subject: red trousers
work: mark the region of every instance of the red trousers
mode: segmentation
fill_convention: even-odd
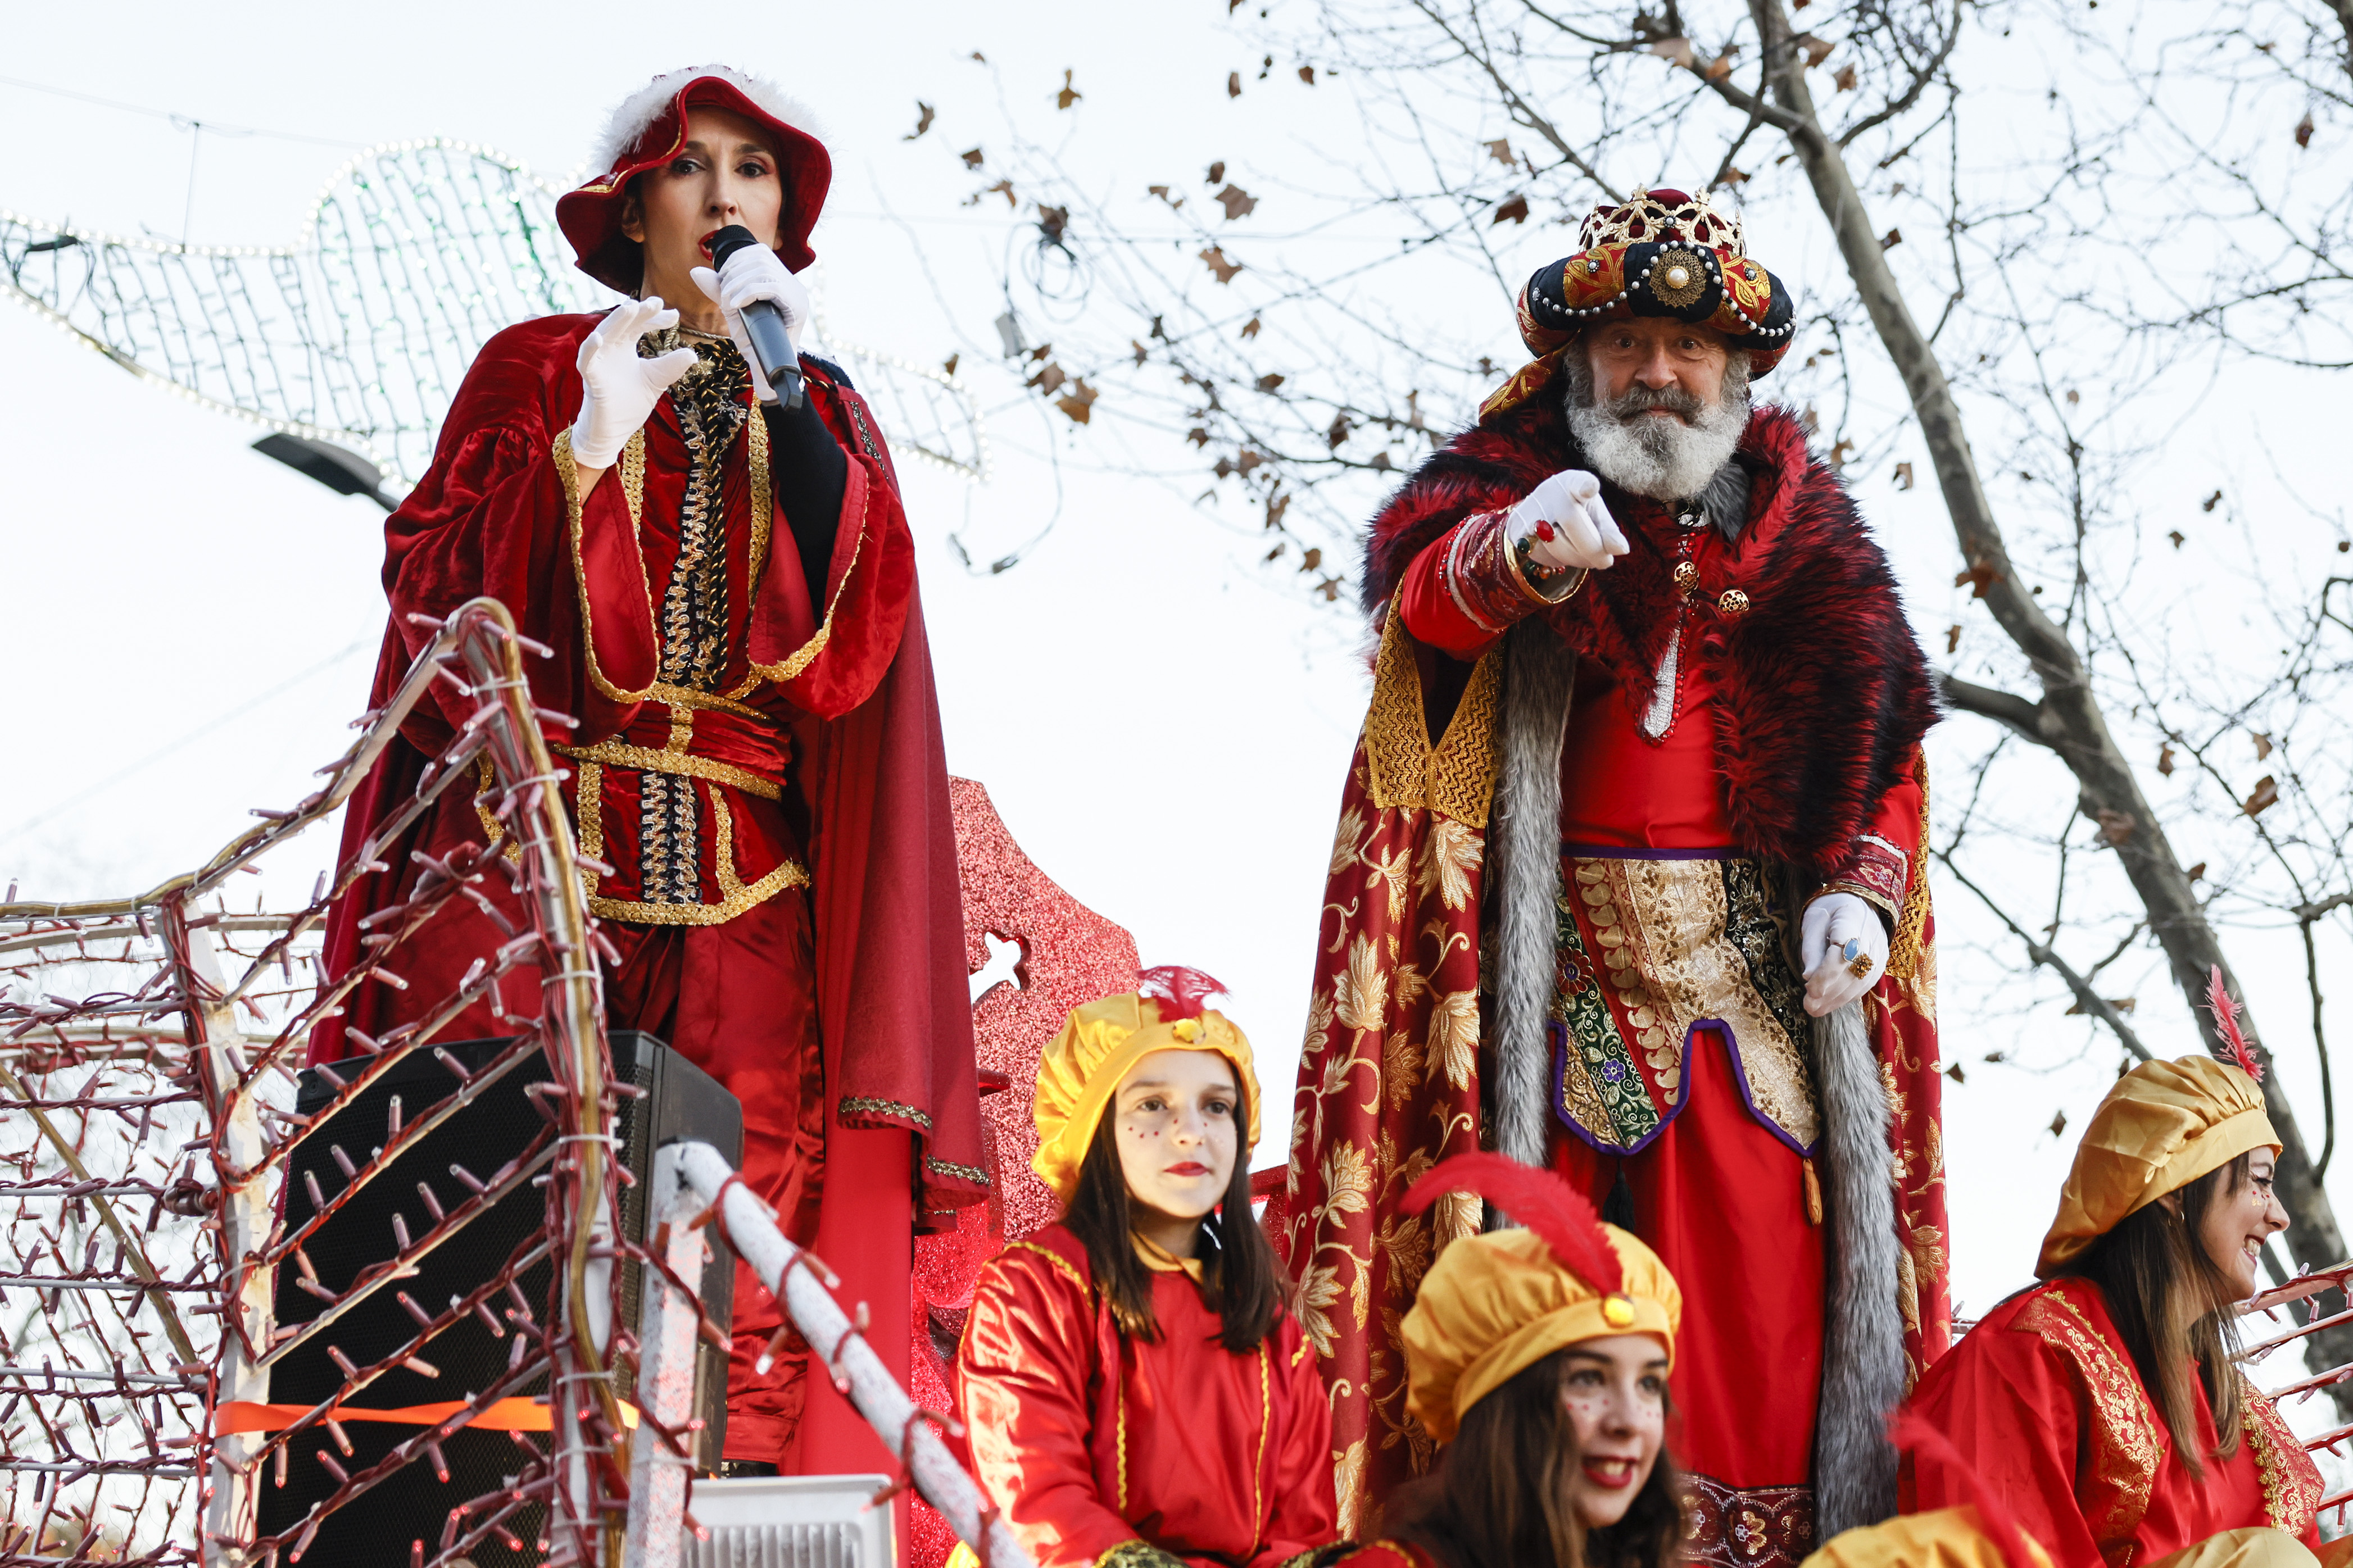
[[[1690,1098],[1652,1142],[1629,1157],[1602,1154],[1558,1124],[1554,1129],[1554,1165],[1601,1206],[1622,1172],[1631,1194],[1635,1233],[1656,1251],[1683,1290],[1683,1314],[1670,1389],[1678,1415],[1670,1450],[1681,1468],[1738,1489],[1810,1485],[1824,1328],[1825,1247],[1822,1227],[1809,1217],[1803,1158],[1746,1110],[1722,1030],[1703,1025],[1690,1035]]]
[[[602,922],[623,961],[605,972],[608,1026],[638,1028],[658,1035],[734,1095],[744,1108],[744,1181],[774,1206],[784,1233],[805,1247],[816,1241],[825,1161],[823,1074],[816,1013],[812,930],[805,890],[794,887],[724,923],[708,926],[662,926]],[[779,1306],[744,1263],[736,1263],[725,1458],[785,1463],[807,1400],[807,1348],[795,1334],[764,1377],[754,1372],[757,1359],[783,1321]]]

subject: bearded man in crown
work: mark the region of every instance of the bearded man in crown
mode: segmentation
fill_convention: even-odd
[[[1748,256],[1739,223],[1683,193],[1656,189],[1590,214],[1575,254],[1538,270],[1519,296],[1518,328],[1535,357],[1389,500],[1369,529],[1363,603],[1379,639],[1374,695],[1345,789],[1327,890],[1281,1231],[1333,1397],[1344,1529],[1430,1459],[1430,1436],[1406,1411],[1398,1323],[1436,1250],[1483,1223],[1475,1199],[1408,1216],[1402,1196],[1435,1162],[1481,1146],[1562,1172],[1657,1251],[1683,1286],[1687,1311],[1672,1378],[1694,1562],[1793,1565],[1836,1531],[1893,1514],[1894,1466],[1883,1420],[1949,1338],[1922,737],[1936,713],[1929,668],[1903,614],[1892,573],[1836,473],[1812,456],[1798,419],[1749,394],[1788,351],[1795,318],[1787,287]]]

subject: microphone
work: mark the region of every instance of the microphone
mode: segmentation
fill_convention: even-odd
[[[803,377],[783,317],[772,301],[756,299],[744,306],[740,313],[754,360],[771,389],[772,400],[788,411],[800,409],[804,401]],[[734,252],[759,243],[748,228],[740,225],[730,225],[719,229],[711,241],[711,255],[713,270],[721,269]]]

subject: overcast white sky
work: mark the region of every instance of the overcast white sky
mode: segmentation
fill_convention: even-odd
[[[437,133],[493,143],[561,181],[582,160],[608,105],[658,70],[717,57],[778,79],[809,100],[829,130],[837,183],[817,239],[828,311],[842,334],[922,363],[990,346],[1003,226],[959,205],[972,185],[950,154],[999,129],[998,90],[1026,116],[1047,103],[1068,67],[1084,92],[1082,164],[1110,190],[1198,174],[1208,159],[1311,142],[1332,130],[1306,92],[1223,93],[1227,71],[1255,67],[1211,0],[1148,7],[1053,4],[670,8],[410,4],[392,13],[291,5],[20,8],[0,86],[0,207],[203,243],[286,243],[323,178],[363,143]],[[1227,979],[1278,1102],[1291,1087],[1333,816],[1366,689],[1353,619],[1307,606],[1254,570],[1255,545],[1194,512],[1182,488],[1108,475],[1102,447],[1019,405],[994,416],[997,476],[979,489],[906,466],[953,771],[983,781],[1031,857],[1084,901],[1134,931],[1146,962],[1192,962]],[[43,897],[148,887],[238,831],[249,806],[290,803],[345,742],[382,628],[380,516],[247,450],[258,431],[143,386],[19,310],[0,302],[0,419],[12,463],[0,516],[0,610],[10,637],[0,720],[12,742],[0,777],[0,875]],[[2046,1131],[2057,1110],[2079,1129],[2113,1074],[2116,1052],[2074,1020],[2050,1023],[2044,1045],[2088,1041],[2074,1065],[2035,1076],[1980,1065],[1987,1052],[2017,1048],[2010,1026],[1972,1026],[1972,1004],[1999,976],[1947,956],[1942,998],[1947,1055],[1972,1070],[1947,1097],[1957,1295],[1979,1310],[2023,1281],[2073,1143]],[[1935,644],[1957,605],[1950,531],[1932,491],[1860,490]],[[2233,948],[2296,1084],[2310,1079],[2298,959],[2289,939]],[[945,541],[962,530],[983,559],[1052,521],[1051,533],[1009,573],[971,576]],[[2178,1009],[2145,991],[2144,1028],[2163,1053],[2196,1048]],[[1947,937],[1994,938],[1965,893],[1938,890]],[[2230,455],[2208,450],[2175,488],[2187,503]],[[164,113],[311,138],[189,132]],[[1820,233],[1778,236],[1751,218],[1752,246],[1820,247]],[[322,833],[287,886],[302,891],[332,847]],[[930,137],[904,142],[919,97],[940,109]],[[26,89],[24,81],[143,107],[148,115]],[[1957,766],[1979,740],[1937,740],[1931,756]],[[1497,359],[1511,358],[1510,321],[1498,311]]]

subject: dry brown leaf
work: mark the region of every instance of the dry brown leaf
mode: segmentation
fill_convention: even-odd
[[[1498,139],[1483,143],[1484,147],[1494,160],[1508,166],[1516,166],[1516,161],[1507,139]]]
[[[1223,180],[1226,168],[1226,161],[1219,160],[1208,164],[1204,184],[1216,184]]]
[[[1264,464],[1267,460],[1265,455],[1254,449],[1246,447],[1240,452],[1237,470],[1245,477],[1256,468]]]
[[[1056,405],[1057,408],[1076,423],[1086,424],[1091,422],[1091,410],[1099,395],[1082,378],[1071,383],[1072,392],[1058,399]]]
[[[1328,577],[1316,586],[1326,603],[1336,602],[1339,595],[1340,579]]]
[[[2279,795],[2275,778],[2268,774],[2260,779],[2248,798],[2242,805],[2245,815],[2254,817],[2278,802]]]
[[[1039,226],[1048,242],[1059,245],[1068,226],[1070,209],[1060,206],[1049,206],[1039,204]]]
[[[1945,1073],[1957,1085],[1966,1084],[1966,1076],[1959,1063],[1956,1061],[1946,1067]]]
[[[2250,732],[2258,763],[2266,759],[2274,748],[2274,743],[2266,732]]]
[[[2001,578],[2001,574],[1989,563],[1979,562],[1955,577],[1954,587],[1968,584],[1973,586],[1972,598],[1984,598],[1988,588]]]
[[[2219,489],[2201,502],[2201,511],[2211,514],[2223,500],[2224,492]]]
[[[1200,252],[1199,258],[1211,269],[1219,284],[1229,284],[1233,277],[1243,269],[1243,264],[1230,260],[1224,254],[1221,247],[1213,246]]]
[[[1311,547],[1303,552],[1300,570],[1303,572],[1319,569],[1322,559],[1322,551],[1316,547]]]
[[[1198,447],[1205,447],[1209,439],[1209,434],[1205,427],[1197,426],[1188,430],[1186,438]]]
[[[1224,206],[1226,218],[1230,221],[1248,215],[1257,206],[1257,199],[1237,185],[1229,184],[1212,197]]]
[[[1948,627],[1947,639],[1947,656],[1956,653],[1963,634],[1963,625],[1955,622]]]
[[[1075,89],[1072,84],[1073,71],[1066,68],[1063,85],[1056,96],[1058,110],[1067,110],[1082,98],[1083,94]]]
[[[1842,468],[1852,459],[1855,452],[1855,443],[1851,439],[1842,439],[1835,444],[1829,455],[1829,459],[1834,467]]]
[[[1900,489],[1908,490],[1914,488],[1914,468],[1910,461],[1897,463],[1893,478],[1896,487]]]
[[[1352,424],[1345,413],[1339,413],[1325,432],[1329,448],[1335,450],[1347,440],[1353,429]]]
[[[1392,471],[1394,465],[1387,449],[1376,453],[1368,465],[1374,469],[1384,472]]]
[[[932,125],[935,117],[935,110],[934,106],[918,100],[919,118],[915,130],[902,137],[902,141],[913,141],[924,134]]]
[[[2167,536],[2174,548],[2178,551],[2186,542],[2186,536],[2177,530],[2168,531]]]
[[[962,160],[969,169],[978,169],[984,163],[983,151],[978,145],[961,153]]]
[[[1508,221],[1523,225],[1529,216],[1529,204],[1525,195],[1514,195],[1497,205],[1491,219],[1491,226]]]
[[[2066,403],[2072,406],[2079,405],[2081,400],[2079,390],[2069,388],[2064,395]]]
[[[1315,82],[1315,68],[1311,65],[1303,65],[1298,68],[1297,75],[1303,83],[1312,87]]]
[[[2316,128],[2312,115],[2308,110],[2294,130],[2295,141],[2300,149],[2308,147]]]
[[[2055,1114],[2049,1130],[2054,1139],[2063,1136],[2068,1123],[2065,1112],[2062,1110]]]
[[[944,373],[950,377],[954,376],[960,363],[960,353],[952,353],[943,363]]]
[[[1131,346],[1135,364],[1141,366],[1148,360],[1148,351],[1143,343],[1132,339]]]
[[[1857,68],[1851,63],[1839,68],[1834,74],[1833,79],[1837,90],[1841,92],[1854,90],[1858,85]]]
[[[2104,807],[2095,814],[2100,837],[2110,846],[2119,847],[2132,837],[2137,826],[2135,818],[2129,814]]]
[[[1038,390],[1046,395],[1052,395],[1069,379],[1066,373],[1057,364],[1049,363],[1030,377],[1026,384]]]
[[[1804,50],[1806,68],[1810,69],[1820,66],[1834,49],[1834,45],[1810,33],[1795,36],[1792,42]]]
[[[2155,767],[2161,776],[2168,777],[2176,769],[2176,753],[2170,742],[2162,745]]]
[[[1278,490],[1267,498],[1264,528],[1270,531],[1281,528],[1291,500],[1290,496]],[[1320,553],[1311,550],[1309,553],[1320,561]]]
[[[1736,167],[1726,167],[1715,183],[1716,188],[1732,188],[1748,182],[1750,175]]]
[[[1657,41],[1648,46],[1648,51],[1667,60],[1680,68],[1693,68],[1695,58],[1690,40],[1683,37],[1672,37]]]
[[[2204,879],[2207,869],[2207,862],[2201,861],[2190,867],[2185,874],[2188,880],[2193,883]]]
[[[1245,340],[1254,339],[1261,330],[1261,320],[1255,314],[1241,329],[1239,335]]]
[[[1255,385],[1259,391],[1265,394],[1271,394],[1280,388],[1287,378],[1280,373],[1271,373],[1258,377]]]
[[[1239,71],[1229,72],[1227,86],[1227,90],[1229,98],[1238,98],[1242,92],[1241,80]]]
[[[1880,243],[1883,250],[1886,250],[1903,242],[1903,238],[1898,228],[1892,227],[1885,236],[1882,237]]]
[[[1719,81],[1728,78],[1733,70],[1737,46],[1728,46],[1719,56],[1706,66],[1703,74],[1709,80]]]

